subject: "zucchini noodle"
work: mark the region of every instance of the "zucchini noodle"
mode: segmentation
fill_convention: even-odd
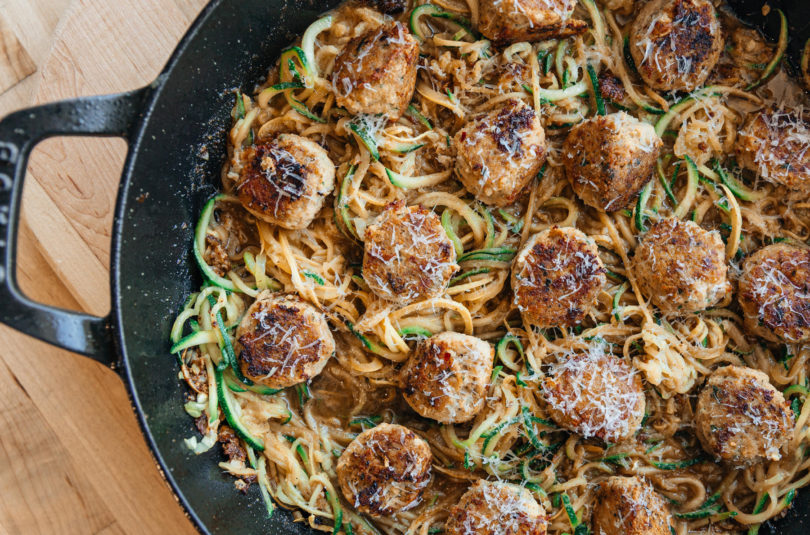
[[[331,80],[336,58],[349,40],[379,26],[385,18],[377,11],[357,4],[345,5],[314,22],[297,47],[288,48],[254,96],[238,93],[228,137],[228,160],[221,174],[223,194],[212,199],[197,230],[193,248],[207,282],[185,302],[171,331],[172,351],[191,390],[185,405],[201,433],[184,441],[196,455],[209,450],[232,427],[245,454],[219,464],[243,490],[255,481],[269,515],[279,505],[316,530],[335,533],[440,534],[449,512],[471,481],[484,477],[524,485],[547,510],[549,534],[584,533],[575,525],[588,522],[594,507],[594,484],[610,475],[641,475],[672,503],[674,534],[685,535],[715,524],[726,531],[752,530],[783,512],[800,488],[810,483],[810,376],[810,346],[770,344],[746,335],[741,313],[730,296],[707,311],[668,317],[645,298],[631,265],[646,222],[672,216],[693,221],[722,234],[733,279],[744,256],[775,241],[806,242],[810,236],[810,202],[787,202],[783,187],[750,179],[735,166],[734,144],[746,112],[768,101],[769,86],[749,87],[720,80],[688,95],[662,94],[645,87],[623,52],[630,25],[626,15],[640,3],[580,1],[572,17],[591,22],[583,35],[499,48],[478,34],[479,1],[443,0],[418,12],[420,59],[416,88],[407,113],[393,123],[374,116],[353,116],[337,106]],[[730,363],[764,370],[796,410],[792,441],[781,459],[734,469],[707,460],[694,433],[694,400],[689,397],[713,370]],[[582,204],[563,175],[560,150],[569,128],[603,110],[625,110],[654,126],[665,142],[654,177],[636,208],[605,214]],[[647,414],[634,439],[613,446],[583,438],[555,426],[539,387],[555,357],[590,350],[596,343],[633,365],[645,381]],[[595,240],[609,279],[585,321],[575,328],[540,328],[521,318],[509,287],[512,258],[531,235],[556,226],[577,228]],[[323,371],[308,383],[277,391],[247,381],[238,370],[235,331],[251,302],[264,290],[294,292],[326,314],[338,348]],[[398,306],[380,299],[365,282],[361,267],[365,230],[386,205],[398,199],[436,212],[453,243],[459,268],[443,295]],[[514,204],[502,209],[484,206],[462,188],[455,175],[452,138],[466,120],[509,99],[522,99],[536,112],[546,132],[547,163]],[[288,230],[259,220],[240,207],[236,185],[249,145],[280,133],[294,133],[320,143],[336,166],[335,196],[305,230]],[[381,422],[405,424],[427,441],[433,454],[433,479],[419,506],[381,519],[360,515],[339,491],[336,472],[337,458],[359,432]],[[398,394],[400,369],[418,340],[446,330],[475,335],[495,346],[495,366],[485,405],[470,423],[444,426],[415,416]],[[599,80],[607,74],[621,82],[626,99],[602,98]],[[411,11],[425,2],[417,0],[399,18],[407,24]]]

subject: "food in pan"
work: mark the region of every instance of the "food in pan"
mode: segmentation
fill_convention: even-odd
[[[211,456],[242,491],[260,493],[270,515],[279,506],[316,530],[335,533],[484,534],[665,534],[756,532],[763,523],[782,514],[810,479],[810,377],[810,138],[803,94],[780,67],[787,34],[773,44],[732,17],[725,6],[705,0],[508,0],[439,3],[348,3],[318,19],[281,57],[257,91],[236,96],[221,192],[202,209],[193,247],[205,281],[183,306],[171,334],[182,377],[190,386],[185,405],[201,434],[185,440],[192,452]]]

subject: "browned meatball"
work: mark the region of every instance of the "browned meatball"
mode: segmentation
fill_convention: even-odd
[[[511,484],[478,480],[462,496],[457,504],[450,509],[450,514],[445,524],[444,532],[448,535],[545,535],[547,531],[547,521],[544,509],[525,488]]]
[[[570,131],[562,147],[562,162],[568,179],[579,198],[587,205],[606,211],[615,211],[625,208],[651,178],[656,160],[659,154],[662,142],[651,125],[644,123],[623,111],[608,115],[594,117],[579,124]]]
[[[511,283],[514,294],[514,303],[525,317],[537,325],[546,327],[561,326],[571,327],[580,323],[589,312],[606,281],[604,265],[598,255],[598,250],[594,242],[579,230],[571,227],[561,228],[553,227],[531,237],[515,258],[512,267]]]
[[[312,141],[294,134],[282,134],[273,139],[247,148],[242,155],[243,163],[236,186],[236,193],[244,208],[263,221],[289,229],[306,228],[316,216],[322,207],[326,196],[330,194],[334,188],[335,167],[324,149]]]
[[[810,195],[810,125],[795,113],[771,107],[749,115],[739,133],[736,145],[736,151],[740,165],[756,172],[766,180],[784,186],[805,196]]]
[[[596,490],[592,518],[592,527],[594,535],[669,535],[672,519],[667,502],[659,495],[648,481],[635,477],[627,477],[613,476],[599,483]]]
[[[411,407],[422,416],[447,424],[465,422],[473,418],[482,408],[492,373],[494,351],[488,343],[476,337],[454,332],[440,333],[420,342],[403,370],[403,395]]]
[[[237,342],[236,347],[242,373],[249,379],[272,388],[285,388],[308,380],[320,373],[335,350],[335,343],[323,313],[294,294],[275,294],[269,291],[264,291],[258,295],[256,300],[248,309],[236,331]]]
[[[690,91],[703,84],[718,61],[724,45],[722,30],[714,6],[710,0],[652,0],[641,9],[632,24],[629,39],[630,51],[640,76],[651,88],[664,91],[683,90]]]
[[[587,22],[570,18],[577,3],[573,0],[483,0],[479,3],[480,17],[478,28],[483,35],[499,44],[526,41],[532,42],[580,34],[587,30]]]
[[[749,331],[773,342],[803,342],[810,341],[810,250],[783,244],[774,244],[761,249],[746,259],[743,265],[743,272],[739,280],[738,300],[743,310],[745,325]]]
[[[368,226],[365,232],[365,251],[362,270],[364,279],[369,286],[379,297],[397,304],[405,304],[413,300],[437,297],[443,293],[453,275],[458,269],[454,247],[436,214],[419,206],[405,206],[404,202],[398,201],[387,206],[372,225]]]
[[[388,22],[378,27],[350,40],[336,59],[332,80],[333,88],[338,106],[345,107],[351,114],[384,114],[392,121],[397,120],[404,112],[413,94],[416,82],[416,71],[419,54],[419,47],[417,42],[401,22]]]
[[[725,246],[718,232],[705,230],[692,221],[682,221],[676,218],[661,219],[644,235],[635,255],[632,266],[642,292],[658,307],[666,313],[689,313],[703,310],[715,304],[732,290],[726,276]]]
[[[545,160],[545,133],[533,109],[520,100],[508,100],[501,106],[468,122],[454,137],[454,144],[457,152],[456,171],[461,181],[467,189],[483,202],[502,207],[513,203],[527,183],[537,174]]]
[[[761,461],[765,459],[778,461],[781,457],[781,448],[788,443],[792,435],[792,412],[783,395],[770,384],[768,376],[762,371],[740,366],[726,366],[713,372],[698,396],[695,415],[696,433],[707,452],[723,460],[741,464]]]
[[[338,461],[337,468],[338,480],[345,499],[359,512],[375,516],[384,516],[407,510],[419,504],[422,494],[430,479],[432,455],[428,444],[407,427],[383,423],[358,435],[343,452]]]
[[[587,351],[561,357],[559,361],[551,366],[542,387],[551,417],[559,425],[587,438],[598,438],[611,445],[631,438],[640,427],[644,416],[646,403],[641,378],[628,363],[604,351],[603,347],[595,345]]]

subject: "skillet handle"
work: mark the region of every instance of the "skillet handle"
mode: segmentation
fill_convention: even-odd
[[[89,97],[51,103],[14,112],[0,121],[0,259],[0,322],[26,334],[68,350],[88,356],[108,366],[114,366],[118,361],[113,340],[111,315],[103,318],[47,306],[30,300],[21,292],[16,279],[16,241],[20,212],[20,204],[28,158],[35,145],[46,138],[60,135],[101,136],[124,137],[131,145],[135,127],[140,120],[141,110],[153,88],[146,87],[134,91],[113,95]]]

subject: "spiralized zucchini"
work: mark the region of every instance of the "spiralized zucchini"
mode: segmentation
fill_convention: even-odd
[[[663,217],[690,219],[722,234],[733,273],[744,256],[766,244],[786,240],[805,246],[810,238],[810,203],[784,203],[784,191],[740,170],[735,162],[733,133],[740,127],[745,107],[761,106],[769,93],[759,87],[781,68],[782,36],[762,77],[748,88],[713,82],[687,95],[659,94],[644,86],[624,49],[629,23],[600,2],[581,0],[572,16],[590,23],[586,34],[500,48],[478,34],[479,3],[444,0],[429,4],[417,0],[399,17],[419,40],[421,57],[416,90],[404,116],[393,122],[377,116],[353,116],[337,106],[331,80],[335,59],[348,40],[380,25],[384,16],[370,8],[346,5],[315,21],[297,45],[289,47],[254,96],[237,94],[221,193],[204,206],[194,235],[193,253],[203,275],[204,285],[185,301],[170,332],[171,349],[192,392],[184,407],[206,431],[184,442],[196,454],[212,449],[224,424],[234,429],[246,451],[246,460],[219,464],[243,483],[255,480],[268,516],[280,505],[311,527],[336,533],[439,534],[450,510],[470,482],[481,477],[513,482],[527,488],[548,513],[550,535],[588,533],[595,481],[609,475],[638,475],[647,478],[672,505],[674,534],[685,535],[712,524],[755,533],[763,522],[781,513],[810,479],[806,450],[810,433],[810,346],[780,347],[747,337],[739,312],[728,299],[707,312],[667,317],[643,295],[632,269],[633,252],[649,226]],[[789,399],[796,413],[794,437],[783,459],[734,470],[707,460],[693,431],[693,406],[688,398],[712,370],[729,363],[760,368]],[[549,364],[598,344],[632,364],[645,381],[648,413],[635,439],[615,446],[585,439],[558,427],[550,418],[540,387]],[[530,235],[557,225],[578,227],[596,242],[609,280],[585,322],[575,328],[540,328],[524,320],[511,300],[510,263]],[[570,128],[589,118],[622,109],[653,125],[665,144],[651,180],[627,209],[608,214],[588,208],[576,198],[562,171],[559,151]],[[361,264],[365,229],[387,204],[400,199],[435,211],[454,247],[459,268],[442,296],[397,307],[377,297],[364,281]],[[339,348],[322,373],[312,381],[277,392],[244,379],[239,368],[237,328],[249,304],[262,291],[294,292],[326,313]],[[548,143],[547,164],[514,205],[499,209],[482,206],[455,178],[453,136],[466,121],[512,98],[526,101],[541,119]],[[257,220],[242,210],[235,195],[245,147],[286,131],[321,143],[337,167],[334,197],[307,229],[288,231]],[[494,366],[486,405],[470,423],[440,426],[402,411],[397,391],[400,367],[422,339],[447,330],[475,335],[494,345]],[[339,490],[335,467],[342,451],[360,431],[386,421],[407,425],[431,444],[434,479],[418,507],[381,519],[359,514]],[[626,98],[603,96],[600,81],[607,75],[620,80]]]

